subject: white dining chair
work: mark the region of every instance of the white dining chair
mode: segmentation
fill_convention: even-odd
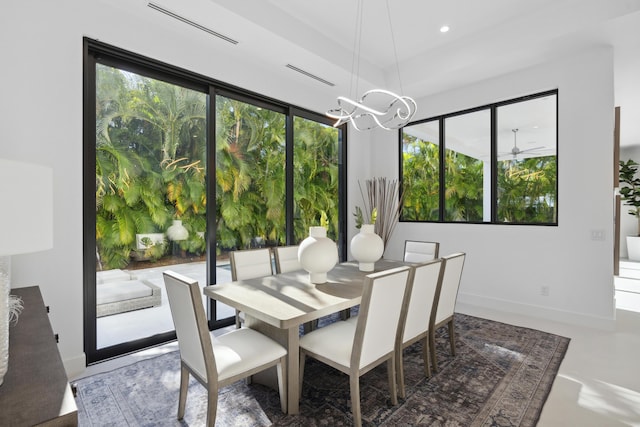
[[[443,276],[439,294],[437,298],[437,308],[433,309],[430,331],[430,349],[433,369],[437,372],[437,361],[435,347],[435,331],[443,325],[448,325],[448,329],[451,352],[455,357],[455,339],[454,326],[455,306],[463,269],[466,253],[455,253],[442,258],[444,262],[443,267]]]
[[[422,353],[425,376],[430,377],[431,373],[429,358],[429,327],[433,307],[442,283],[443,271],[443,262],[440,258],[426,263],[414,266],[410,284],[410,295],[408,299],[401,332],[396,346],[397,378],[399,397],[406,398],[405,390],[403,356],[404,349],[418,342],[422,342]]]
[[[298,254],[299,244],[294,246],[279,246],[273,247],[275,261],[276,273],[279,274],[303,269],[298,258]]]
[[[302,391],[305,361],[308,355],[350,376],[350,392],[354,426],[362,426],[360,399],[359,377],[386,361],[392,405],[397,404],[395,371],[396,367],[395,354],[395,345],[399,330],[402,309],[411,269],[404,266],[365,276],[359,314],[348,321],[339,321],[308,333],[300,338],[300,390]]]
[[[438,258],[439,252],[439,242],[406,240],[405,243],[403,261],[411,263],[423,263]]]
[[[272,268],[271,253],[269,248],[241,250],[234,251],[229,253],[230,259],[231,275],[233,281],[249,279],[268,276],[273,274]],[[240,328],[242,321],[242,316],[239,310],[236,310],[236,314],[235,319],[237,328]]]
[[[287,413],[286,370],[286,362],[287,350],[277,342],[254,330],[246,328],[236,329],[217,337],[212,338],[209,330],[202,300],[202,293],[197,281],[171,271],[165,271],[163,275],[172,316],[177,336],[181,362],[180,386],[177,418],[180,420],[184,417],[190,373],[207,389],[207,427],[215,425],[219,389],[230,384],[271,367],[276,367],[282,413]]]

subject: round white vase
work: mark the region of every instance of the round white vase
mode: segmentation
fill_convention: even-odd
[[[303,269],[309,272],[310,278],[310,282],[314,284],[327,283],[327,272],[331,270],[338,262],[338,252],[336,243],[326,236],[326,228],[317,226],[309,228],[309,236],[300,243],[298,251],[298,259]]]
[[[188,237],[188,231],[182,224],[182,220],[173,220],[172,225],[166,230],[166,234],[169,239],[173,241],[177,241],[186,240]]]
[[[359,262],[359,270],[361,271],[370,272],[374,270],[375,262],[381,258],[384,252],[384,244],[382,238],[375,233],[373,224],[363,224],[361,227],[360,232],[352,238],[350,245],[351,254],[355,260]]]

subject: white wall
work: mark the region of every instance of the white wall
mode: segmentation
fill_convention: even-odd
[[[15,286],[39,285],[50,308],[53,328],[60,336],[60,352],[70,375],[84,369],[83,337],[82,230],[82,113],[82,36],[86,36],[307,108],[322,112],[335,101],[321,85],[309,85],[305,78],[286,75],[267,75],[249,58],[240,57],[229,47],[179,23],[167,23],[167,18],[146,8],[146,2],[139,0],[84,0],[12,2],[5,3],[0,18],[0,49],[3,53],[2,76],[0,157],[52,166],[54,175],[54,249],[45,252],[13,257],[13,275]],[[462,250],[469,254],[460,299],[464,302],[525,309],[539,316],[572,317],[589,322],[612,320],[611,209],[610,203],[612,110],[613,106],[611,52],[603,50],[418,102],[420,116],[433,115],[552,88],[560,87],[560,227],[513,227],[439,224],[400,224],[386,254],[399,256],[404,238],[427,238],[441,241],[443,253]],[[349,213],[360,198],[356,181],[374,176],[397,177],[397,140],[395,134],[377,131],[349,136]],[[607,240],[602,243],[589,240],[592,229],[605,230]],[[541,284],[551,287],[550,297],[538,296]]]
[[[0,157],[52,166],[54,178],[54,249],[40,253],[12,257],[13,282],[15,287],[39,285],[46,302],[51,308],[50,318],[54,330],[60,337],[59,349],[68,372],[72,375],[83,370],[85,365],[83,342],[83,279],[82,184],[83,50],[82,38],[86,36],[265,95],[306,108],[323,111],[318,105],[331,106],[336,99],[326,93],[325,86],[298,74],[267,75],[258,61],[239,56],[231,45],[152,10],[142,0],[68,0],[55,2],[40,0],[26,2],[12,1],[4,2],[0,16],[0,50],[3,56],[0,71],[3,87],[0,103]],[[212,8],[218,7],[207,0],[196,0]],[[2,201],[2,208],[10,207],[9,201]],[[358,137],[353,137],[354,145],[358,145]],[[233,17],[225,17],[225,22],[230,22]],[[355,171],[367,170],[356,166]]]
[[[401,257],[405,238],[441,241],[441,255],[464,250],[468,254],[458,301],[462,304],[471,304],[595,326],[610,327],[614,317],[613,284],[613,193],[612,186],[613,84],[612,53],[610,49],[602,48],[508,75],[418,101],[418,116],[424,118],[547,90],[559,88],[559,199],[559,226],[552,227],[492,225],[399,223],[385,256]],[[398,164],[397,134],[378,135],[374,140],[373,175],[397,176]],[[591,241],[591,230],[604,230],[605,241]],[[549,286],[549,296],[541,296],[541,286]]]

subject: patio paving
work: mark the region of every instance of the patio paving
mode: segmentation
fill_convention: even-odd
[[[123,270],[131,275],[134,279],[147,280],[161,288],[161,302],[160,306],[122,313],[98,318],[96,327],[97,335],[96,339],[98,349],[170,331],[174,329],[162,274],[163,271],[171,270],[197,280],[202,288],[206,283],[206,262],[191,262],[193,263],[177,264],[144,269],[128,270]],[[217,283],[223,283],[231,280],[231,273],[227,266],[223,264],[216,267]],[[218,318],[232,317],[236,312],[230,307],[218,304]],[[203,295],[203,304],[208,299]]]

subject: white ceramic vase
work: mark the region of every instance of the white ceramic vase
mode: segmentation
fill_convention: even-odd
[[[338,262],[338,252],[336,243],[326,236],[326,228],[317,226],[309,228],[309,236],[300,243],[298,251],[298,259],[303,269],[309,272],[310,282],[314,284],[327,283],[327,272],[331,270]]]
[[[640,237],[636,236],[626,236],[627,249],[628,253],[628,259],[632,261],[640,261]]]
[[[375,262],[381,258],[384,252],[384,244],[382,238],[375,233],[373,224],[363,224],[361,227],[360,232],[352,238],[350,245],[351,254],[355,260],[359,262],[359,270],[361,271],[370,272],[374,270]]]
[[[182,224],[182,220],[173,220],[172,225],[166,230],[166,234],[169,239],[173,241],[180,241],[188,239],[188,231]]]

